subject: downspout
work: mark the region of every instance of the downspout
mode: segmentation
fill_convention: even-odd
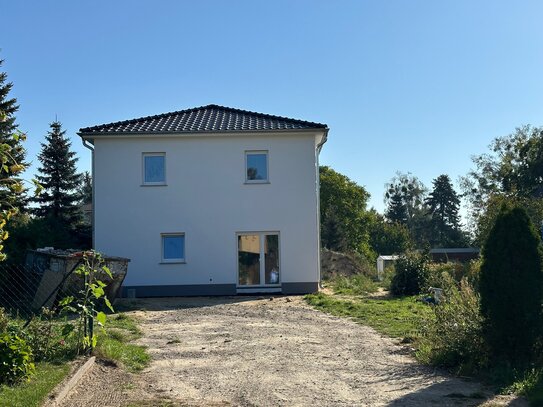
[[[319,288],[324,288],[322,287],[321,266],[321,239],[320,216],[320,175],[319,156],[323,145],[326,143],[329,129],[325,129],[324,133],[320,143],[316,146],[316,181],[317,219],[316,218],[317,226],[317,239],[318,250],[317,263],[319,284]]]
[[[91,166],[92,188],[92,203],[91,201],[92,208],[91,217],[92,239],[92,248],[95,249],[95,229],[94,225],[95,219],[95,182],[94,159],[94,145],[86,139],[82,138],[82,142],[84,146],[91,151]]]

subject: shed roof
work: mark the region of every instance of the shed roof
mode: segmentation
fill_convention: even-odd
[[[89,135],[135,133],[170,133],[223,132],[266,131],[286,131],[291,130],[328,129],[327,125],[318,123],[248,111],[211,104],[204,106],[151,116],[99,125],[80,129],[78,134],[82,136]]]

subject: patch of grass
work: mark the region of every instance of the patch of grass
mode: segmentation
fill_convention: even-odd
[[[134,335],[134,340],[142,336],[142,333],[135,320],[135,319],[124,313],[121,313],[116,315],[109,318],[107,322],[108,322],[107,326],[109,327],[126,330],[127,331]]]
[[[530,406],[543,406],[543,368],[531,369],[521,374],[520,374],[512,369],[503,368],[494,370],[492,380],[495,383],[501,383],[500,392],[504,394],[514,394],[524,396],[528,399]],[[504,381],[505,382],[512,383],[504,386]]]
[[[98,344],[94,351],[95,355],[103,359],[121,362],[129,371],[136,372],[141,370],[146,367],[150,359],[145,347],[138,345],[123,342],[101,334],[98,339]]]
[[[419,336],[418,329],[419,324],[423,319],[432,315],[430,307],[419,302],[415,301],[416,297],[405,297],[385,299],[360,298],[348,299],[336,298],[322,293],[305,295],[306,302],[318,309],[333,315],[349,317],[354,319],[358,322],[369,326],[381,333],[392,337],[409,338],[416,338]]]
[[[329,281],[329,283],[332,287],[335,293],[339,294],[350,295],[363,295],[377,291],[378,286],[372,279],[367,276],[362,274],[358,274],[349,277],[339,276]]]
[[[36,365],[36,373],[29,382],[24,383],[11,387],[4,385],[0,387],[0,407],[36,407],[42,405],[44,400],[54,387],[64,379],[69,372],[70,368],[67,363],[62,364],[40,363]]]
[[[133,344],[129,342],[141,337],[142,334],[135,320],[126,314],[119,314],[109,318],[106,327],[106,333],[99,333],[96,347],[93,352],[97,357],[122,363],[129,371],[136,372],[141,370],[148,365],[150,358],[144,346]]]

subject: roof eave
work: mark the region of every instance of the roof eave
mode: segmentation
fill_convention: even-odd
[[[304,133],[325,132],[327,135],[329,128],[327,127],[314,127],[316,128],[292,129],[277,129],[255,130],[207,131],[209,132],[195,131],[184,131],[180,132],[172,131],[166,132],[162,131],[156,132],[152,131],[140,132],[90,132],[80,131],[76,133],[83,138],[107,137],[111,136],[122,137],[134,137],[157,136],[186,136],[191,135],[206,136],[229,135],[241,135],[266,134],[281,133],[285,134],[292,133]]]

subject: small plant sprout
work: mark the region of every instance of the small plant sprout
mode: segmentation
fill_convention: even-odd
[[[63,299],[60,304],[65,312],[73,312],[79,315],[76,327],[69,323],[65,325],[63,333],[67,336],[76,328],[79,344],[78,348],[84,352],[91,352],[97,343],[97,337],[94,333],[94,323],[95,319],[100,328],[104,331],[107,319],[107,314],[99,309],[103,309],[102,304],[112,312],[114,312],[111,302],[107,297],[104,289],[108,285],[101,280],[105,277],[113,278],[111,271],[106,265],[100,253],[93,251],[87,251],[81,253],[81,264],[74,272],[83,278],[84,282],[83,289],[79,291],[77,297],[69,296]]]

